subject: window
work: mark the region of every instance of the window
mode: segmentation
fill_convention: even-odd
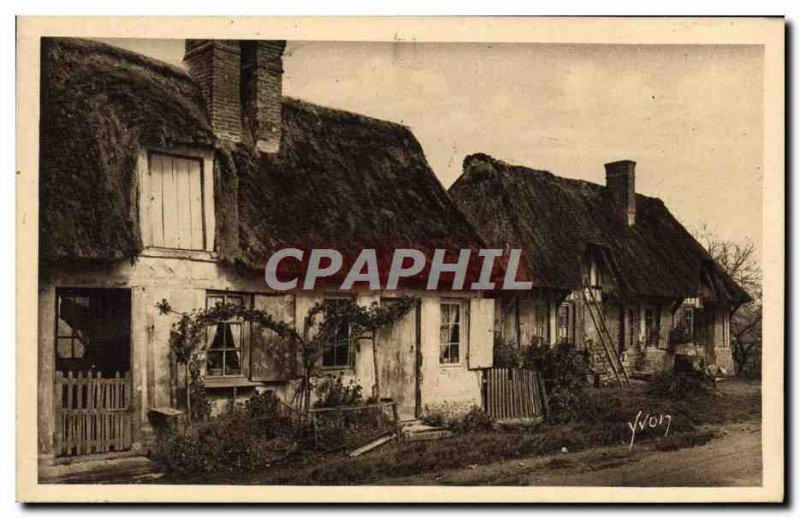
[[[631,349],[635,347],[637,341],[636,320],[636,312],[630,307],[627,311],[627,325],[626,348]]]
[[[207,374],[212,377],[227,376],[243,376],[243,356],[246,351],[248,333],[244,323],[239,318],[209,326],[207,330],[207,359],[206,364]],[[213,293],[207,295],[207,307],[212,308],[218,305],[233,305],[243,307],[250,307],[250,297],[242,294],[221,294]]]
[[[349,327],[346,322],[340,322],[334,333],[333,341],[326,347],[322,357],[322,366],[325,368],[351,368],[354,360],[350,345],[350,332]],[[324,303],[336,306],[340,304],[350,303],[349,299],[326,299]]]
[[[548,307],[547,303],[539,301],[534,306],[534,336],[536,339],[538,344],[544,344],[549,343],[549,330]]]
[[[56,329],[55,362],[56,370],[63,372],[86,372],[91,371],[113,376],[117,372],[122,374],[130,369],[130,291],[125,289],[105,288],[58,288],[56,292]]]
[[[84,358],[85,346],[79,315],[89,313],[89,297],[76,294],[62,293],[57,297],[57,341],[56,354],[59,359],[67,360]]]
[[[572,304],[568,303],[562,303],[559,307],[557,321],[557,338],[559,343],[570,343],[573,338],[573,324],[572,326],[573,317]]]
[[[159,153],[150,153],[147,173],[142,180],[142,200],[145,214],[142,231],[145,246],[192,250],[202,250],[205,246],[205,236],[203,198],[203,175],[202,160]]]
[[[466,311],[464,302],[443,302],[440,307],[440,363],[445,364],[456,364],[460,363],[460,355],[464,338],[465,326],[464,320]]]

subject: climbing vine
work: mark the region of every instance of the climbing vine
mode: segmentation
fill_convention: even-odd
[[[379,331],[392,325],[404,317],[415,303],[414,298],[402,297],[383,305],[375,302],[368,306],[360,306],[351,301],[332,303],[327,301],[318,303],[310,309],[304,319],[302,332],[298,332],[294,326],[276,319],[267,312],[231,304],[218,304],[214,307],[183,313],[174,310],[165,298],[156,305],[161,315],[176,314],[181,317],[172,325],[169,344],[175,362],[185,368],[186,407],[189,420],[206,414],[208,405],[204,397],[203,370],[206,361],[205,336],[207,328],[225,322],[238,321],[273,331],[280,340],[269,341],[270,356],[288,361],[299,360],[299,385],[296,397],[293,401],[304,416],[310,408],[311,380],[315,376],[320,358],[331,345],[336,332],[345,324],[349,330],[350,346],[356,348],[358,340],[369,339],[372,345],[375,380],[373,398],[377,400],[380,396],[378,365],[377,335]]]

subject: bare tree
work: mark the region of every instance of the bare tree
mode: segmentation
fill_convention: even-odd
[[[760,375],[760,365],[759,361],[754,362],[759,372],[748,372],[752,367],[752,360],[760,360],[762,341],[762,273],[753,242],[747,238],[737,241],[720,239],[716,234],[715,230],[707,225],[703,225],[693,232],[697,238],[724,271],[746,291],[753,300],[739,308],[731,319],[731,344],[737,375]]]

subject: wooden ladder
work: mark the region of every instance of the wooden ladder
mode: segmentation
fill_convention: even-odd
[[[610,366],[620,386],[630,385],[630,381],[624,365],[619,357],[614,351],[613,346],[614,342],[607,328],[604,314],[595,296],[592,288],[585,282],[581,291],[581,295],[589,314],[596,329]]]

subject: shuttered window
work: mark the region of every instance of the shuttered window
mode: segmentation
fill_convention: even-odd
[[[202,160],[160,153],[151,153],[149,157],[148,172],[142,186],[144,203],[147,214],[142,231],[145,246],[177,249],[196,250],[204,250],[203,179]]]

